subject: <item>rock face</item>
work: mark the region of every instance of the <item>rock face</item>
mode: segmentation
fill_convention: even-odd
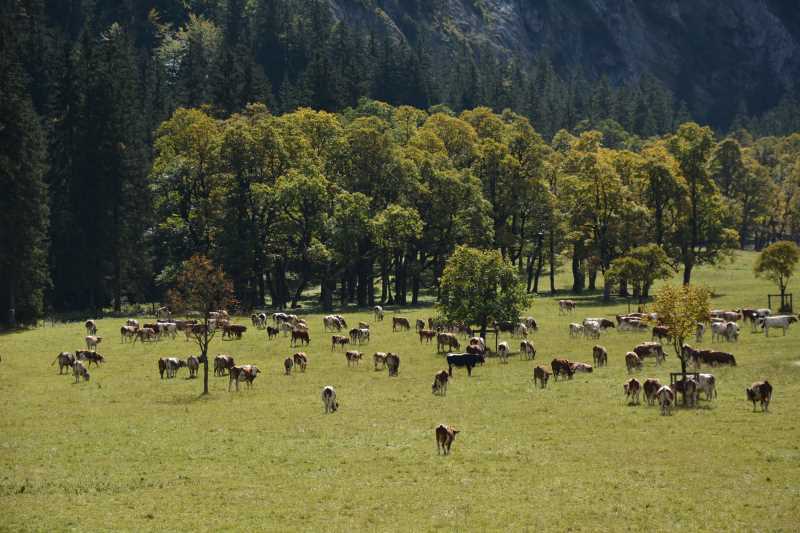
[[[531,60],[540,52],[548,53],[558,68],[579,66],[589,75],[607,75],[613,82],[636,78],[646,72],[652,73],[674,90],[678,97],[710,111],[734,109],[744,100],[751,114],[773,104],[783,90],[800,80],[800,6],[796,0],[371,0],[328,0],[337,18],[356,27],[390,32],[413,46],[424,41],[433,51],[433,60],[443,65],[460,48],[465,46],[474,52],[487,45],[499,55]]]

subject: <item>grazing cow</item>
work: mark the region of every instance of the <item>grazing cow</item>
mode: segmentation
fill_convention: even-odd
[[[684,403],[691,407],[696,405],[698,386],[696,381],[692,377],[675,381],[670,386],[677,400],[677,393],[682,393],[684,399]]]
[[[373,314],[375,319],[379,321],[382,321],[384,317],[384,311],[382,307],[380,306],[375,306],[373,309]]]
[[[351,342],[361,344],[370,341],[370,330],[367,328],[357,328],[350,330],[349,334]]]
[[[223,338],[227,337],[232,338],[241,339],[243,334],[248,329],[243,325],[239,325],[234,324],[230,325],[223,325]]]
[[[581,325],[582,331],[585,338],[594,339],[599,339],[602,329],[599,323],[595,321],[588,321]]]
[[[572,369],[571,362],[566,359],[560,359],[556,358],[551,361],[551,367],[554,378],[557,382],[559,376],[562,375],[569,379],[572,379],[574,373]]]
[[[608,355],[607,351],[604,347],[596,344],[593,348],[593,363],[598,367],[607,366]]]
[[[558,300],[559,310],[559,314],[570,313],[574,311],[576,307],[576,302],[572,300]]]
[[[87,360],[87,367],[91,366],[91,363],[95,363],[96,366],[100,366],[98,365],[105,362],[105,358],[97,352],[78,350],[76,352],[76,360]]]
[[[484,338],[475,336],[476,337],[471,337],[469,340],[469,345],[472,346],[479,346],[482,352],[485,352],[485,342]]]
[[[642,367],[642,362],[639,356],[634,352],[627,352],[625,358],[627,371],[630,373],[633,369],[640,370]]]
[[[75,383],[78,383],[81,377],[87,382],[90,378],[90,374],[85,366],[79,361],[74,361],[72,366],[73,372],[75,379]]]
[[[87,349],[92,351],[96,350],[98,344],[102,341],[102,337],[97,336],[93,335],[85,336],[85,340],[87,347]]]
[[[410,330],[410,326],[409,322],[407,318],[399,317],[392,317],[392,331],[399,331]]]
[[[343,350],[345,345],[349,344],[349,338],[339,335],[335,335],[331,337],[332,346],[331,351],[333,351],[338,344]]]
[[[449,353],[446,357],[448,365],[448,374],[452,377],[452,371],[453,367],[466,367],[469,376],[471,377],[471,370],[478,364],[484,364],[485,360],[484,356],[481,354],[473,354],[465,353],[461,354]]]
[[[641,387],[640,382],[634,378],[630,378],[629,380],[624,383],[623,387],[626,398],[630,399],[630,404],[639,404],[639,398]]]
[[[706,327],[702,322],[697,322],[696,325],[695,338],[697,343],[698,343],[702,342]]]
[[[571,370],[575,373],[581,372],[582,373],[593,373],[593,366],[586,363],[579,362],[575,362],[570,364]]]
[[[214,360],[214,375],[221,376],[225,375],[225,372],[229,370],[235,366],[234,358],[228,355],[217,355]]]
[[[721,316],[725,321],[730,322],[736,322],[742,319],[742,315],[737,311],[724,311]]]
[[[136,339],[135,338],[138,329],[132,326],[126,325],[120,327],[121,340],[124,344],[128,340]]]
[[[527,326],[523,323],[520,323],[515,326],[513,334],[517,336],[527,337],[528,335],[528,330]]]
[[[126,321],[126,325],[129,326],[133,327],[137,329],[139,328],[139,321],[135,319],[127,319]]]
[[[329,385],[323,388],[321,395],[322,400],[326,414],[335,412],[339,406],[335,389]]]
[[[434,381],[432,387],[432,393],[435,395],[446,395],[447,388],[449,377],[447,370],[441,370],[440,372],[436,373],[434,377]]]
[[[535,386],[538,379],[540,384],[540,388],[545,388],[551,374],[548,370],[541,366],[536,366],[533,373],[534,385]]]
[[[75,357],[72,353],[68,352],[60,352],[55,359],[51,365],[52,367],[57,361],[59,366],[59,374],[61,375],[65,368],[71,368],[75,361]]]
[[[665,356],[662,345],[656,342],[644,342],[636,346],[632,351],[642,360],[648,357],[654,357],[658,366],[667,357]]]
[[[437,453],[447,455],[450,453],[450,449],[455,437],[459,432],[458,430],[448,425],[441,424],[435,428],[435,435],[437,446]]]
[[[647,323],[642,319],[629,316],[619,316],[618,314],[617,318],[619,322],[618,330],[621,332],[626,331],[643,331],[648,329]]]
[[[582,325],[577,323],[570,323],[569,326],[570,337],[572,338],[576,338],[582,335],[583,333],[583,329],[584,329]]]
[[[651,340],[657,340],[661,341],[663,339],[670,340],[671,338],[670,334],[669,327],[665,326],[654,326],[652,329],[652,335]]]
[[[656,397],[658,401],[661,408],[661,412],[662,416],[671,414],[671,410],[674,400],[674,393],[670,388],[666,386],[662,386],[656,393]]]
[[[297,329],[293,329],[291,334],[291,338],[290,345],[295,346],[298,340],[302,346],[304,344],[307,345],[310,343],[310,339],[308,331],[299,330]]]
[[[454,334],[450,333],[439,333],[437,336],[437,352],[444,352],[451,349],[460,349],[460,344],[458,340]]]
[[[704,392],[706,400],[709,400],[713,397],[717,397],[716,388],[716,382],[714,374],[703,373],[699,373],[697,382],[698,388],[698,394],[701,390]]]
[[[189,378],[196,378],[201,360],[202,359],[196,356],[188,356],[186,362],[186,366],[189,372]]]
[[[284,361],[285,376],[286,375],[290,375],[291,373],[292,368],[294,364],[293,358],[289,357],[287,357]]]
[[[536,320],[532,317],[526,317],[522,319],[523,323],[525,324],[527,328],[533,331],[538,331],[538,324]]]
[[[235,383],[236,391],[239,392],[239,382],[243,380],[246,382],[248,388],[251,388],[253,382],[259,373],[261,372],[259,368],[253,365],[244,365],[240,366],[234,366],[229,369],[229,393],[230,391],[231,385]]]
[[[421,320],[422,319],[417,319],[415,322],[415,329],[419,331],[425,329],[426,324],[425,321]]]
[[[324,331],[341,331],[341,326],[339,322],[335,317],[331,315],[326,315],[328,316],[323,317],[323,321]]]
[[[725,352],[709,350],[697,350],[688,345],[684,344],[682,351],[685,356],[687,355],[691,359],[695,366],[699,368],[702,363],[710,366],[725,365],[736,366],[736,362],[735,358],[732,354]]]
[[[520,352],[525,355],[526,360],[535,359],[536,351],[533,343],[527,340],[520,341]]]
[[[609,328],[615,328],[615,322],[605,318],[595,317],[597,318],[585,318],[582,323],[585,327],[589,323],[596,323],[600,330],[604,331]]]
[[[760,325],[764,331],[766,336],[769,337],[769,329],[783,329],[783,336],[785,336],[790,324],[798,321],[797,317],[789,315],[779,315],[775,316],[764,317],[760,319]]]
[[[659,380],[651,378],[647,378],[644,382],[643,386],[645,398],[649,406],[650,405],[654,405],[656,400],[656,396],[658,391],[662,386]]]
[[[357,366],[362,357],[362,353],[358,351],[347,351],[346,354],[347,363],[348,367],[353,366]]]
[[[348,327],[346,321],[343,316],[339,315],[334,315],[334,316],[338,321],[342,330]]]
[[[751,387],[746,389],[747,399],[753,403],[753,411],[756,412],[756,402],[760,402],[762,410],[762,412],[768,412],[768,406],[771,400],[773,392],[773,387],[766,379],[762,382],[756,382],[751,385]]]
[[[399,371],[400,361],[399,356],[391,352],[386,355],[386,364],[388,371],[388,376],[397,376]]]
[[[294,365],[299,367],[301,372],[306,372],[308,358],[305,352],[298,352],[293,355],[293,359]]]
[[[423,339],[428,343],[430,343],[432,339],[436,337],[436,332],[432,330],[427,329],[423,329],[418,332],[420,340],[420,343],[422,343]]]
[[[85,322],[85,324],[86,334],[94,336],[97,332],[97,328],[96,323],[94,320],[90,319]]]
[[[375,352],[373,356],[374,370],[377,371],[386,367],[386,353],[382,352]]]
[[[151,341],[156,340],[156,331],[152,328],[147,327],[143,327],[136,332],[136,336],[134,338],[134,345],[137,339],[138,340],[143,343],[146,341]],[[187,335],[188,338],[188,332]]]
[[[466,353],[474,355],[480,355],[485,356],[486,352],[485,348],[481,345],[470,345],[466,347]]]
[[[267,326],[266,329],[268,339],[272,339],[278,336],[279,332],[279,329],[275,327],[269,326]]]
[[[739,327],[735,322],[717,322],[711,324],[712,334],[712,342],[716,340],[723,340],[730,342],[738,341]]]
[[[499,343],[498,348],[498,355],[502,363],[507,363],[508,357],[510,352],[510,348],[508,342],[504,341]]]

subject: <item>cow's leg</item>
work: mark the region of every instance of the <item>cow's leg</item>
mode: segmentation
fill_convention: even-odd
[[[472,367],[471,365],[467,365],[468,377],[471,377],[471,371]]]

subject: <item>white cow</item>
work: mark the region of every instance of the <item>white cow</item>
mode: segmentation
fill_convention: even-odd
[[[503,341],[498,344],[498,355],[502,363],[507,363],[508,356],[510,352],[510,348],[507,341]]]
[[[600,339],[601,326],[598,321],[588,320],[583,322],[583,333],[585,337],[592,339]]]
[[[783,335],[785,336],[790,324],[797,321],[797,317],[790,315],[780,315],[778,316],[771,316],[760,319],[761,326],[764,330],[767,337],[769,336],[769,329],[783,329]]]
[[[667,415],[671,413],[671,410],[674,399],[674,392],[667,386],[663,386],[656,392],[656,397],[658,401],[661,408],[661,415]]]
[[[730,342],[738,341],[739,327],[735,322],[711,322],[712,336],[712,342],[718,340],[724,340]]]
[[[570,333],[570,337],[575,338],[580,336],[583,332],[584,327],[580,324],[576,323],[570,323],[569,326]]]
[[[716,389],[716,382],[714,374],[700,373],[697,381],[698,385],[698,389],[704,392],[707,400],[717,396]]]

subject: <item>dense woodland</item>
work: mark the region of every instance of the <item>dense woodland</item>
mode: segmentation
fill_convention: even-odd
[[[0,261],[0,320],[30,323],[45,312],[98,309],[161,299],[190,255],[199,251],[225,266],[243,308],[296,305],[304,290],[319,288],[321,305],[417,302],[422,292],[435,291],[446,260],[458,244],[499,249],[518,269],[530,292],[554,290],[552,273],[559,267],[573,272],[573,290],[627,291],[626,276],[599,276],[656,244],[670,268],[681,269],[689,282],[694,265],[722,261],[735,247],[760,247],[780,239],[800,240],[800,133],[800,103],[789,91],[776,108],[757,118],[738,112],[724,130],[696,125],[686,107],[652,75],[620,85],[556,69],[545,55],[528,65],[498,58],[488,50],[470,50],[446,72],[429,65],[423,42],[412,48],[375,33],[361,33],[336,22],[324,2],[312,0],[110,2],[2,0],[0,18]]]

